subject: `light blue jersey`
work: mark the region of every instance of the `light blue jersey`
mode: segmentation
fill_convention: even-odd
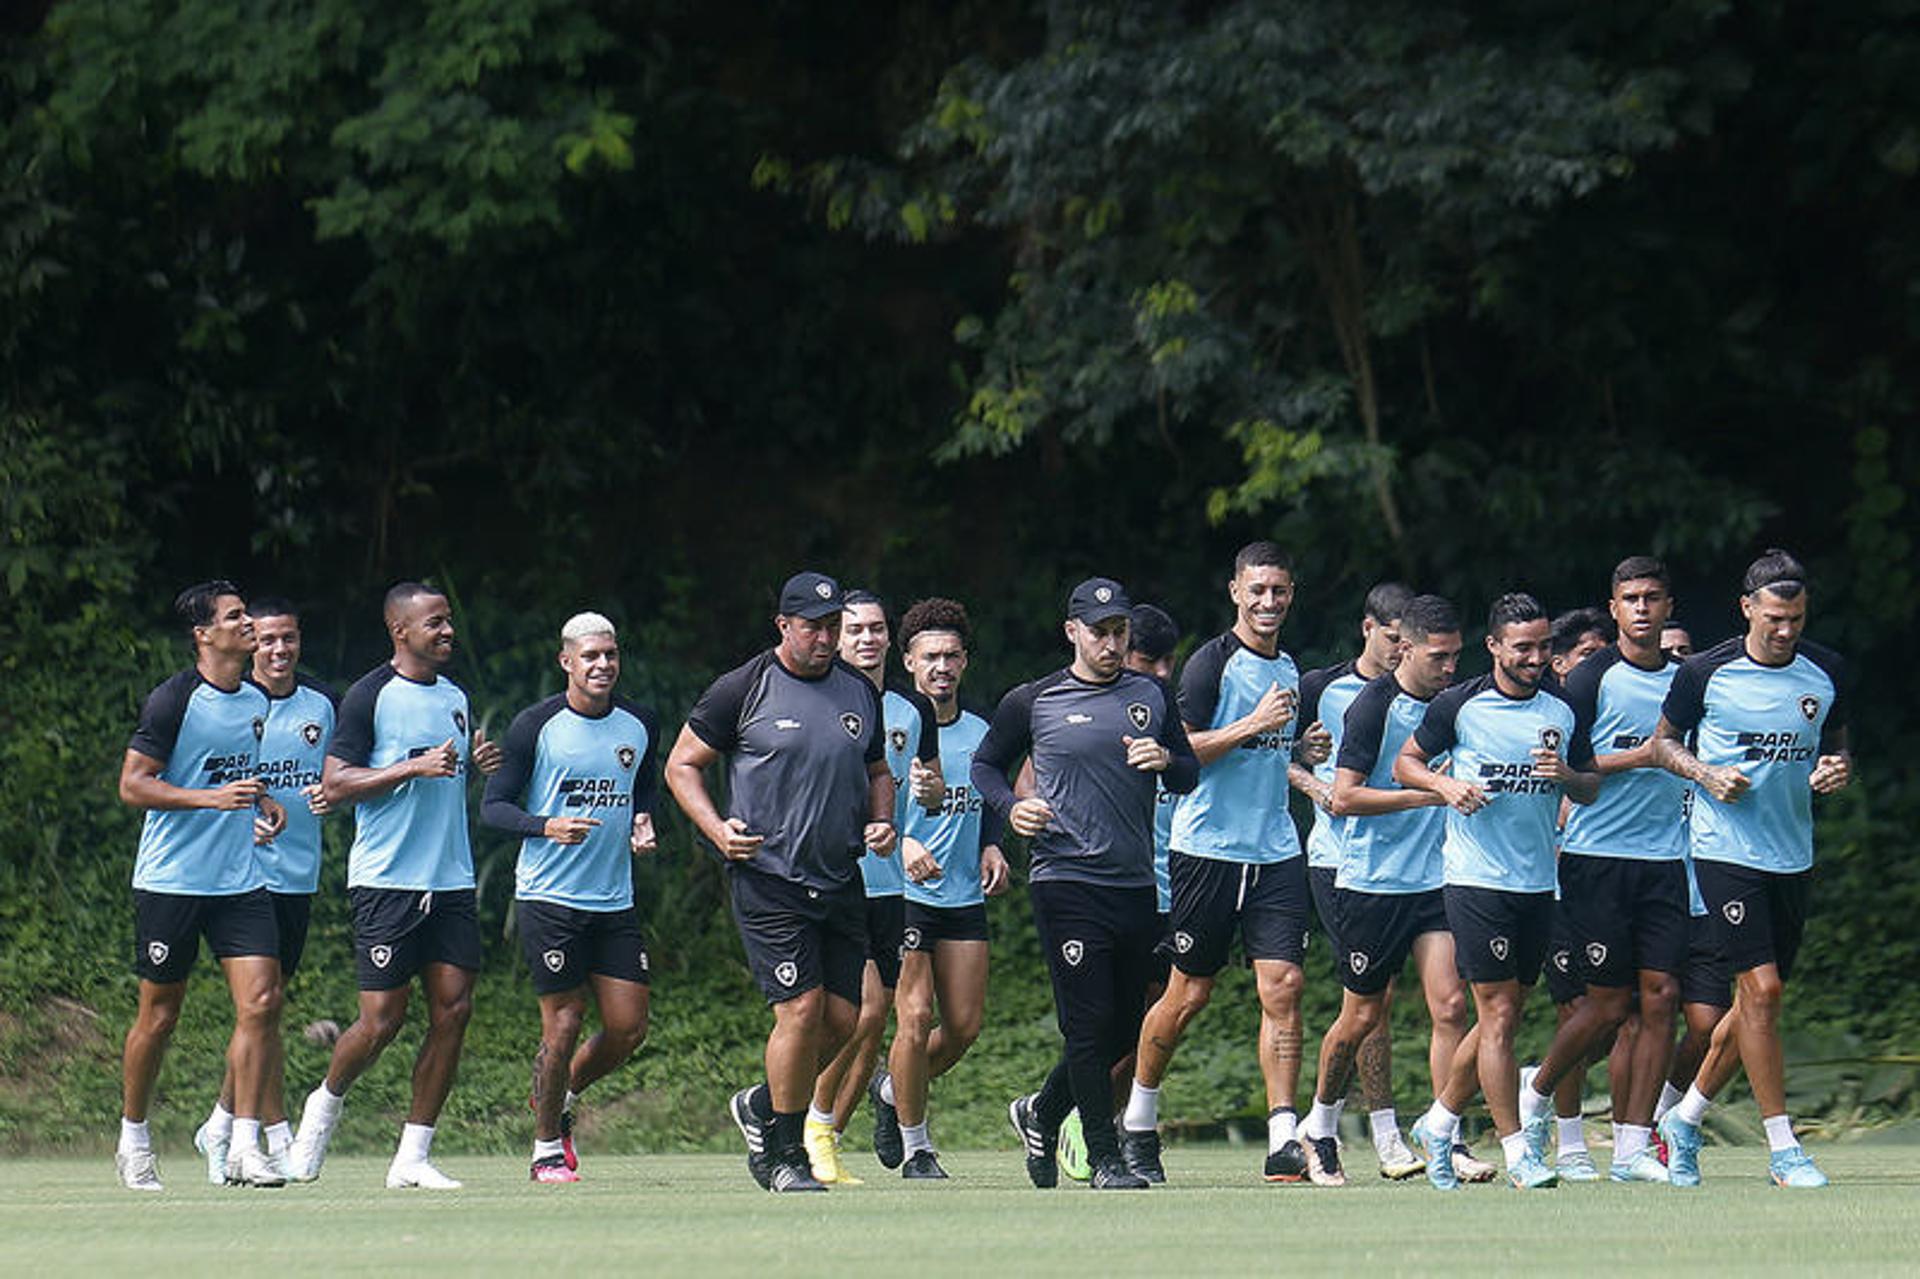
[[[1302,855],[1300,840],[1288,809],[1290,767],[1296,721],[1275,732],[1256,735],[1202,767],[1197,786],[1176,804],[1169,846],[1188,855],[1247,864],[1272,864]],[[1182,673],[1179,696],[1181,721],[1200,730],[1218,729],[1250,713],[1273,685],[1298,692],[1299,674],[1293,659],[1283,651],[1268,659],[1244,646],[1231,631],[1204,645],[1190,657]]]
[[[412,778],[382,795],[360,801],[355,808],[356,832],[349,856],[347,886],[422,891],[472,889],[475,884],[469,839],[466,788],[470,757],[468,700],[459,686],[443,676],[425,684],[403,677],[391,664],[382,664],[353,684],[342,701],[335,736],[327,754],[351,766],[379,769],[423,754],[451,741],[459,759],[453,777]]]
[[[336,712],[332,695],[316,684],[301,679],[286,697],[268,695],[270,707],[261,744],[258,773],[268,784],[269,793],[286,811],[286,827],[270,842],[256,847],[268,890],[276,893],[309,895],[317,891],[322,853],[322,817],[312,812],[306,790],[321,783],[324,757],[335,728]]]
[[[573,710],[560,693],[518,714],[503,743],[503,765],[488,781],[481,815],[489,825],[523,836],[516,867],[516,898],[599,912],[623,910],[634,904],[630,835],[636,813],[651,813],[655,797],[657,726],[650,713],[618,697],[603,715],[589,716]],[[599,821],[580,844],[565,845],[544,837],[545,820],[554,817],[584,817]]]
[[[248,681],[232,692],[220,690],[191,668],[168,679],[149,694],[128,749],[161,763],[160,780],[184,789],[212,790],[253,776],[269,707],[265,693]],[[144,819],[131,884],[142,891],[197,896],[229,895],[252,891],[265,883],[253,841],[254,809],[148,810]]]
[[[1695,755],[1707,765],[1736,767],[1752,781],[1749,790],[1732,803],[1722,803],[1696,786],[1692,797],[1690,829],[1693,857],[1782,874],[1806,871],[1813,863],[1810,775],[1823,749],[1836,750],[1845,725],[1844,664],[1837,654],[1804,640],[1790,663],[1779,667],[1761,665],[1746,654],[1744,637],[1737,637],[1687,660],[1674,680],[1662,713],[1675,728],[1696,734]]]
[[[1446,881],[1443,846],[1446,810],[1437,805],[1396,812],[1339,819],[1341,858],[1335,883],[1339,889],[1382,895],[1410,894],[1440,889]],[[1430,703],[1408,694],[1390,671],[1365,685],[1346,712],[1342,745],[1335,767],[1363,775],[1366,787],[1383,790],[1402,789],[1393,776],[1394,759],[1425,718]]]
[[[944,801],[938,813],[931,813],[911,799],[902,807],[900,833],[925,845],[941,868],[941,876],[923,883],[906,882],[904,892],[908,901],[948,909],[979,904],[985,899],[981,884],[980,853],[985,844],[997,842],[999,821],[984,810],[983,802],[971,783],[972,755],[989,728],[982,717],[963,710],[951,724],[939,726],[940,763],[946,786]]]
[[[1430,759],[1451,750],[1453,777],[1479,786],[1488,804],[1469,816],[1447,808],[1444,845],[1445,883],[1520,893],[1546,893],[1556,891],[1555,854],[1560,787],[1556,783],[1533,776],[1532,750],[1543,747],[1554,750],[1578,769],[1587,767],[1591,758],[1574,733],[1574,711],[1559,692],[1544,686],[1526,698],[1511,698],[1500,692],[1491,673],[1441,692],[1430,705],[1413,738]]]
[[[927,759],[940,748],[933,742],[938,727],[929,702],[920,694],[888,689],[881,699],[885,727],[884,756],[895,787],[895,829],[904,834],[911,809],[926,814],[925,808],[912,797],[909,782],[910,761],[916,757]],[[899,896],[905,892],[904,874],[897,849],[884,858],[865,851],[858,860],[867,898]],[[954,778],[944,775],[950,787]]]
[[[1319,721],[1333,740],[1328,758],[1311,770],[1318,781],[1331,787],[1343,739],[1346,712],[1368,681],[1356,672],[1353,660],[1310,672],[1300,677],[1300,701],[1297,722],[1305,726]],[[1310,867],[1338,870],[1342,860],[1340,838],[1346,824],[1315,804],[1313,823],[1305,843]]]
[[[1685,781],[1662,768],[1648,766],[1602,776],[1598,797],[1590,804],[1572,806],[1561,849],[1567,854],[1670,861],[1686,855]],[[1679,666],[1668,662],[1657,670],[1647,670],[1625,660],[1617,646],[1610,646],[1586,658],[1566,679],[1566,694],[1576,713],[1576,733],[1585,739],[1593,755],[1619,754],[1635,749],[1653,737],[1665,699]]]

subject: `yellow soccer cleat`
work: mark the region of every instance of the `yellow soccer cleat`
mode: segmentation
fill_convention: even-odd
[[[804,1124],[803,1141],[814,1179],[824,1184],[843,1186],[857,1186],[865,1183],[845,1169],[839,1156],[840,1136],[830,1124],[820,1123],[809,1119]]]

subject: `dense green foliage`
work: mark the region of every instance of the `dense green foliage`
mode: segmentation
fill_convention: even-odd
[[[303,602],[311,668],[343,684],[382,656],[375,601],[395,577],[434,574],[457,599],[466,685],[493,726],[554,685],[552,630],[589,603],[623,623],[632,691],[675,722],[704,682],[764,643],[773,585],[804,561],[893,595],[955,594],[976,612],[975,700],[1054,664],[1063,589],[1097,569],[1168,605],[1195,639],[1225,624],[1225,562],[1249,536],[1275,535],[1299,555],[1302,592],[1288,640],[1306,665],[1344,654],[1366,585],[1399,574],[1479,608],[1501,587],[1526,585],[1558,608],[1594,599],[1621,554],[1650,547],[1673,560],[1697,637],[1724,632],[1737,570],[1765,543],[1799,549],[1819,577],[1814,633],[1855,659],[1863,785],[1824,806],[1819,907],[1792,1012],[1818,1057],[1858,1055],[1920,1042],[1916,789],[1902,763],[1920,745],[1906,665],[1920,450],[1909,370],[1920,366],[1920,43],[1913,1],[1621,3],[911,3],[874,18],[788,2],[742,7],[542,0],[328,0],[267,12],[206,0],[59,0],[0,17],[0,1062],[23,1076],[48,1038],[70,1050],[53,1116],[0,1090],[0,1141],[91,1141],[112,1111],[114,1042],[132,1007],[125,880],[137,819],[114,802],[113,775],[141,693],[184,659],[164,616],[177,585],[219,572]],[[751,1069],[760,1026],[710,864],[670,821],[662,857],[642,871],[661,982],[654,1042],[633,1070],[636,1141],[697,1144],[718,1131],[711,1099]],[[1019,900],[995,908],[1000,947],[988,1036],[948,1092],[972,1134],[1048,1052],[1047,1002]],[[467,1132],[515,1128],[532,1001],[506,942],[494,947],[457,1114]],[[1181,1054],[1169,1113],[1201,1125],[1257,1110],[1249,1000],[1231,991]],[[348,1007],[337,829],[311,970],[295,989],[295,1021]],[[192,1095],[218,1052],[219,993],[198,986],[169,1083]],[[1852,1073],[1815,1104],[1861,1115],[1904,1104],[1913,1075]],[[485,922],[505,937],[511,846],[481,838]]]

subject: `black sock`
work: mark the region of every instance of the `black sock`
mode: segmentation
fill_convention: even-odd
[[[776,1158],[790,1158],[796,1155],[804,1162],[805,1158],[803,1142],[805,1110],[785,1113],[776,1112],[771,1116],[767,1144],[768,1152]]]
[[[764,1082],[756,1085],[749,1091],[746,1101],[748,1110],[753,1117],[764,1124],[773,1120],[775,1115],[769,1086]]]

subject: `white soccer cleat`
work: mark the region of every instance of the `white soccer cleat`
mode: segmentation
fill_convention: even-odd
[[[1426,1170],[1426,1160],[1414,1153],[1399,1132],[1394,1131],[1382,1149],[1375,1150],[1379,1161],[1379,1173],[1381,1177],[1390,1180],[1405,1180],[1419,1175]]]
[[[256,1147],[242,1147],[232,1152],[224,1171],[226,1184],[262,1188],[283,1187],[287,1181],[286,1173]]]
[[[422,1159],[403,1163],[397,1159],[390,1165],[386,1178],[386,1188],[391,1189],[417,1188],[429,1190],[457,1190],[462,1188],[461,1182],[444,1174],[427,1159]]]
[[[317,1088],[308,1097],[304,1107],[301,1121],[293,1142],[286,1154],[285,1163],[288,1179],[298,1182],[311,1182],[319,1177],[336,1119],[323,1118],[324,1111],[318,1099],[322,1088]]]
[[[164,1188],[159,1178],[156,1160],[151,1150],[117,1151],[115,1158],[116,1170],[123,1186],[129,1190],[159,1192]]]
[[[193,1139],[195,1149],[205,1157],[208,1183],[214,1185],[225,1185],[227,1180],[226,1171],[230,1147],[230,1133],[217,1135],[211,1129],[210,1124],[204,1123],[195,1131]]]

